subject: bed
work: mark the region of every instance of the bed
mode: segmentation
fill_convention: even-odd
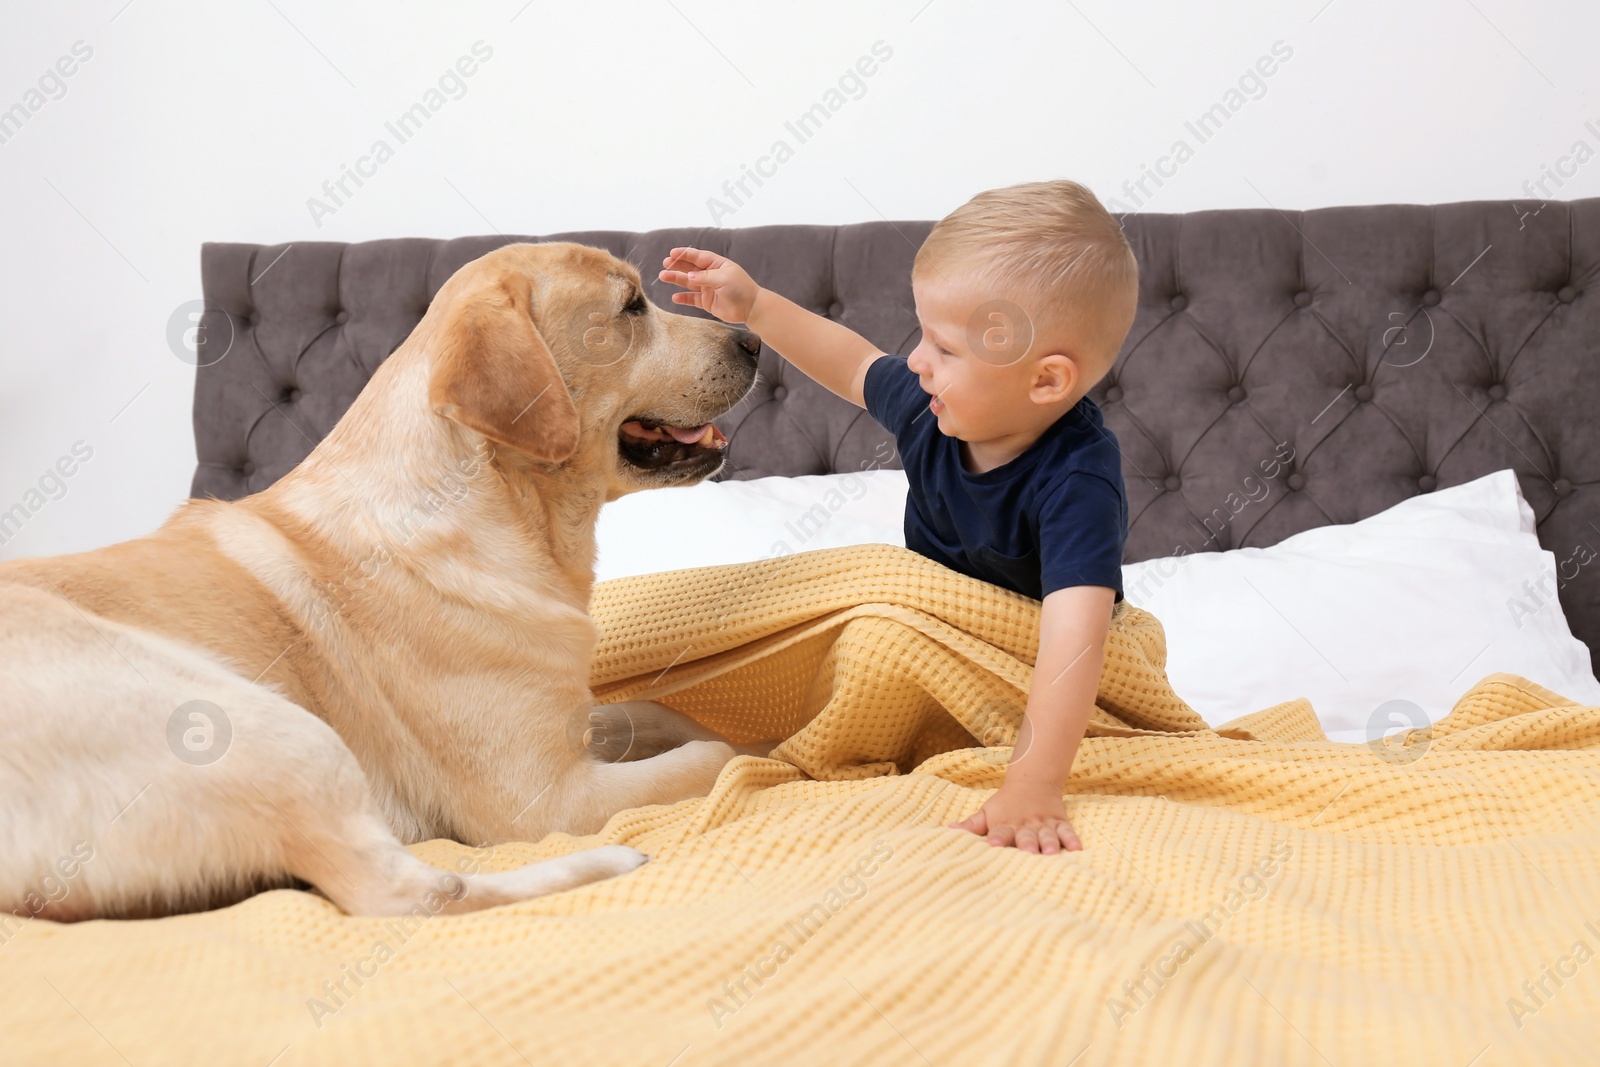
[[[1026,857],[949,829],[1002,774],[1037,636],[1038,602],[945,570],[893,543],[893,441],[868,418],[763,350],[758,388],[722,421],[731,460],[719,484],[665,492],[736,513],[763,498],[781,520],[861,477],[876,511],[839,511],[824,535],[726,560],[658,542],[658,555],[610,562],[591,606],[604,634],[590,683],[600,701],[657,697],[725,730],[782,725],[784,759],[736,759],[707,798],[620,813],[600,835],[478,848],[442,840],[414,847],[440,866],[502,868],[600,841],[634,843],[657,860],[622,880],[465,917],[353,920],[311,894],[281,889],[218,912],[146,923],[34,924],[8,943],[1,995],[26,1026],[35,1062],[308,1063],[1277,1063],[1582,1063],[1592,1053],[1600,986],[1585,970],[1600,947],[1600,849],[1594,831],[1600,758],[1600,703],[1484,661],[1456,668],[1450,706],[1339,745],[1308,700],[1239,701],[1226,718],[1198,715],[1166,671],[1180,611],[1140,592],[1114,628],[1096,718],[1075,766],[1069,807],[1087,848],[1071,857]],[[1142,266],[1140,312],[1114,372],[1093,392],[1124,451],[1133,568],[1185,556],[1227,567],[1285,547],[1338,560],[1357,528],[1418,546],[1371,587],[1372,619],[1412,608],[1387,582],[1427,563],[1450,538],[1549,567],[1543,605],[1514,628],[1566,653],[1564,683],[1592,685],[1600,593],[1573,548],[1600,540],[1594,433],[1600,200],[1131,215],[1123,220]],[[208,244],[202,254],[208,354],[197,371],[195,495],[234,499],[268,486],[311,451],[457,267],[507,240],[568,239],[601,246],[640,265],[656,303],[671,306],[649,267],[679,243],[725,251],[767,284],[901,354],[918,339],[906,276],[927,221],[286,245]],[[1272,632],[1226,634],[1252,661],[1293,673],[1265,643],[1300,633],[1284,613]],[[1419,642],[1405,652],[1422,668],[1436,658]]]

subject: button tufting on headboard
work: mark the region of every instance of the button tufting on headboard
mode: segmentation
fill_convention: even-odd
[[[1268,544],[1310,527],[1365,517],[1410,496],[1513,467],[1538,520],[1541,540],[1561,561],[1600,559],[1600,303],[1582,297],[1600,266],[1600,199],[1551,203],[1531,216],[1509,201],[1347,207],[1298,212],[1236,210],[1127,216],[1123,224],[1141,264],[1141,305],[1113,373],[1091,392],[1122,445],[1132,524],[1127,559]],[[286,245],[207,244],[201,258],[208,327],[241,324],[227,358],[197,370],[195,429],[199,461],[192,492],[231,499],[262,488],[296,464],[344,412],[376,367],[404,340],[444,281],[464,263],[511,240],[574,240],[604,248],[639,265],[652,300],[677,312],[654,268],[673,245],[693,244],[729,255],[765,285],[848,324],[888,352],[907,354],[920,337],[908,280],[911,261],[930,221],[847,225],[574,233],[541,238],[491,237]],[[889,437],[872,420],[763,349],[757,388],[718,424],[730,438],[728,478],[849,472],[876,464]],[[1560,597],[1579,638],[1600,645],[1600,566],[1564,575]],[[1508,597],[1530,576],[1506,575]]]

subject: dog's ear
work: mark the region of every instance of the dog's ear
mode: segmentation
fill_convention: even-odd
[[[564,462],[576,451],[579,437],[579,415],[549,348],[534,326],[529,310],[503,285],[475,291],[450,308],[431,361],[428,400],[431,410],[501,444],[548,462]]]

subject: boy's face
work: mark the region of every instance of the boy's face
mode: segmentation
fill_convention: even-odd
[[[1029,396],[1043,376],[1060,376],[1062,357],[1041,361],[1029,316],[1015,303],[978,290],[960,280],[935,275],[913,278],[912,286],[917,315],[922,326],[922,340],[907,358],[908,368],[918,374],[942,433],[966,441],[990,440],[1018,432],[1040,416],[1038,401]]]

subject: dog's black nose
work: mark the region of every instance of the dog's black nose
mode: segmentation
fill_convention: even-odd
[[[757,364],[762,344],[761,338],[753,332],[745,329],[738,329],[735,339],[739,347],[749,358],[752,364]]]

